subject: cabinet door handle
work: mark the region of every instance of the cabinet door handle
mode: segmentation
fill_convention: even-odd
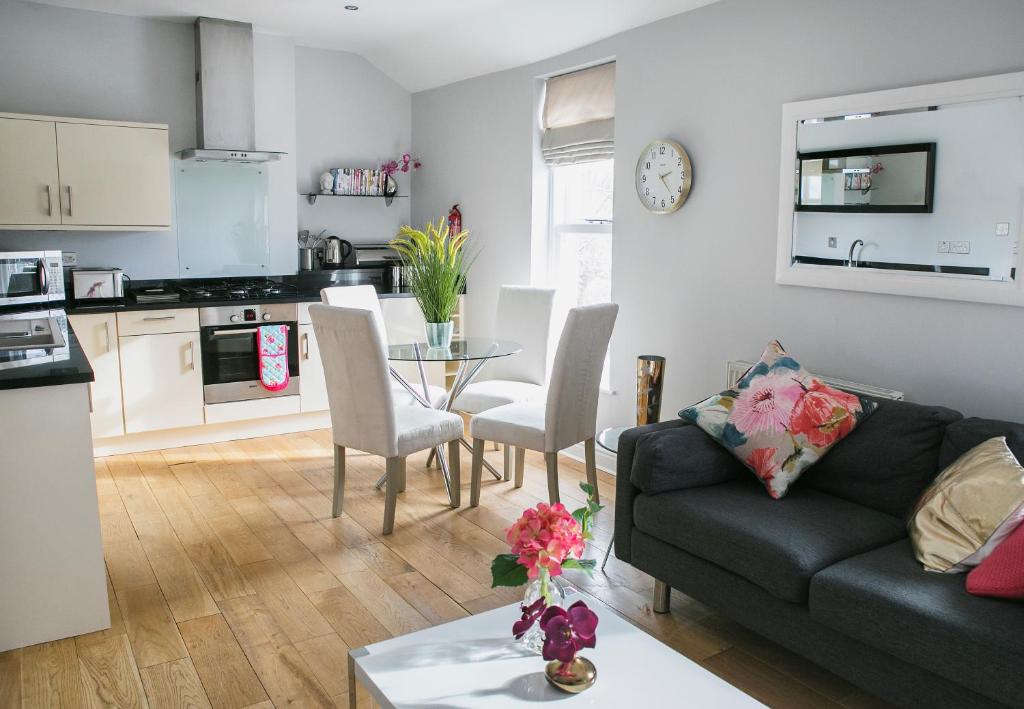
[[[309,333],[303,333],[303,344],[302,355],[304,360],[309,360]]]
[[[48,206],[47,209],[48,209],[47,216],[52,217],[52,195],[51,188],[49,184],[45,185]]]
[[[67,186],[68,196],[68,215],[69,217],[73,216],[72,189],[71,184]]]
[[[195,371],[194,341],[189,341],[188,345],[189,357],[188,363],[189,363],[189,371]]]
[[[153,322],[154,321],[164,321],[173,320],[177,317],[172,315],[170,316],[149,316],[143,317],[143,321]]]
[[[87,383],[87,387],[89,404],[89,412],[90,414],[94,413],[93,391],[92,386],[92,382]]]
[[[104,322],[105,342],[105,352],[109,353],[111,350],[111,340],[110,335],[109,320]]]

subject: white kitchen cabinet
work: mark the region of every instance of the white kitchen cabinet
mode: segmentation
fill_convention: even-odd
[[[61,221],[58,190],[59,185],[55,125],[52,121],[40,121],[11,118],[0,118],[0,207],[0,225],[59,225]]]
[[[124,408],[125,430],[129,433],[186,427],[205,424],[199,332],[174,333],[128,336],[119,338],[121,374]]]
[[[170,158],[167,125],[144,124],[4,113],[0,118],[0,227],[30,230],[167,230],[171,223],[170,182]]]
[[[98,314],[69,315],[69,321],[95,374],[95,381],[90,384],[92,411],[91,419],[93,439],[124,435],[124,423],[116,314]]]
[[[62,223],[68,225],[139,227],[170,227],[170,199],[168,130],[159,128],[57,122],[56,127],[58,157],[61,181]]]
[[[324,371],[324,366],[311,324],[299,324],[300,407],[302,412],[324,411],[329,408]]]

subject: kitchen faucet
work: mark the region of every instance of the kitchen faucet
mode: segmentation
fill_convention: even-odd
[[[854,268],[858,266],[859,260],[857,261],[854,260],[854,251],[858,244],[862,247],[864,246],[864,241],[860,239],[855,239],[851,244],[849,251],[848,258],[847,267]]]

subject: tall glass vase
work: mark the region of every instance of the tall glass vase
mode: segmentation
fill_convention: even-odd
[[[528,582],[525,588],[523,604],[528,607],[542,597],[544,598],[546,607],[555,606],[564,607],[565,595],[565,589],[559,577],[551,578],[546,569],[542,568],[538,578]],[[528,649],[537,654],[541,654],[545,637],[538,620],[524,635],[521,641]]]

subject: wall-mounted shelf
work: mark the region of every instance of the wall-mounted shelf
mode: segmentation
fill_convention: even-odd
[[[365,195],[343,194],[333,194],[305,193],[304,195],[310,205],[314,205],[319,197],[333,198],[351,198],[374,199],[384,199],[387,206],[391,205],[394,199],[401,199],[408,198],[408,195]]]

